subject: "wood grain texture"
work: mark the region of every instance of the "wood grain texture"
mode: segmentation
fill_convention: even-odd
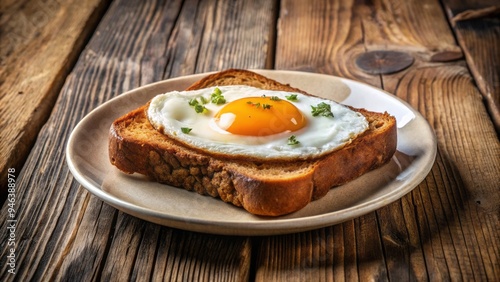
[[[314,1],[307,5],[299,1],[282,1],[277,38],[276,69],[299,69],[332,74],[363,81],[383,88],[407,101],[424,115],[436,132],[438,140],[438,156],[430,174],[415,190],[394,203],[362,217],[325,229],[280,237],[263,238],[256,264],[256,281],[266,281],[270,279],[294,281],[310,280],[315,281],[341,280],[384,281],[428,280],[432,281],[453,280],[482,281],[499,279],[500,248],[498,231],[500,210],[498,191],[500,164],[500,146],[490,119],[481,101],[481,96],[463,60],[455,55],[453,60],[432,61],[433,56],[461,52],[438,1],[380,1],[360,2],[344,1]],[[352,64],[360,53],[379,49],[407,52],[415,58],[415,62],[409,69],[390,75],[367,75]],[[325,260],[325,254],[333,253],[333,260]],[[311,261],[321,265],[311,271]],[[328,33],[322,33],[320,27],[327,27]],[[321,254],[310,250],[324,249]],[[303,257],[303,253],[310,253],[311,257]]]
[[[0,281],[102,281],[157,280],[262,281],[278,280],[295,281],[409,281],[496,281],[500,280],[499,193],[500,145],[471,66],[471,60],[465,59],[438,0],[408,1],[383,0],[367,1],[254,1],[210,0],[136,1],[114,0],[83,51],[73,54],[79,60],[67,76],[60,71],[59,83],[50,86],[58,97],[49,119],[40,132],[23,169],[16,171],[16,276],[9,275],[6,257],[9,252],[6,240],[0,241]],[[71,131],[85,115],[102,103],[130,89],[165,78],[232,67],[265,68],[274,66],[278,69],[294,69],[337,75],[362,81],[382,88],[405,100],[424,115],[436,133],[439,147],[436,162],[426,179],[410,193],[394,203],[361,217],[336,225],[297,234],[251,238],[200,234],[159,226],[122,213],[88,193],[71,175],[65,162],[63,149]],[[405,52],[416,59],[408,69],[389,75],[370,75],[357,68],[354,61],[360,54],[379,49]],[[8,206],[4,205],[0,211],[0,238],[9,238]],[[14,1],[1,1],[0,8],[24,10],[32,8]],[[1,46],[7,60],[17,60],[16,48]],[[36,40],[56,36],[28,31]],[[2,61],[0,76],[9,72]],[[33,60],[33,69],[45,62]]]
[[[484,99],[492,120],[495,126],[498,135],[500,136],[500,26],[500,2],[493,0],[468,0],[464,1],[448,0],[443,0],[447,13],[457,38],[459,44],[464,51],[465,57],[471,72]]]
[[[425,181],[410,194],[417,214],[420,239],[426,264],[435,267],[428,273],[431,280],[440,279],[495,280],[500,274],[495,266],[498,262],[499,245],[492,242],[498,239],[498,231],[485,230],[474,222],[483,222],[498,226],[499,222],[500,199],[498,193],[500,158],[500,146],[487,114],[482,104],[481,96],[466,68],[459,64],[422,67],[409,72],[400,80],[394,93],[407,101],[424,115],[434,129],[438,139],[438,154],[434,167]],[[497,253],[493,257],[490,252]]]
[[[120,281],[132,279],[177,280],[246,281],[250,275],[252,241],[244,237],[213,236],[181,231],[156,225],[119,212],[87,192],[71,175],[66,164],[63,150],[71,131],[84,116],[97,106],[123,92],[154,81],[191,73],[232,67],[251,68],[264,68],[269,60],[267,56],[272,40],[275,2],[261,1],[235,5],[232,1],[113,1],[75,66],[66,80],[50,117],[42,129],[22,171],[17,174],[16,216],[16,276],[9,275],[6,260],[0,260],[0,281],[20,280],[29,281],[51,280],[82,281]],[[7,224],[8,206],[4,205],[0,214],[1,226],[0,236],[5,239],[8,235]],[[250,43],[239,36],[247,36],[245,32],[234,31],[249,25],[255,37]],[[0,242],[1,257],[5,258],[9,251],[6,240]],[[256,13],[245,13],[241,10],[246,5]],[[234,52],[241,52],[242,61],[232,57]],[[228,25],[227,22],[240,22],[241,26]]]
[[[48,117],[66,76],[70,71],[88,38],[107,5],[107,1],[96,0],[90,1],[54,1],[27,0],[23,1],[5,1],[0,6],[0,73],[0,147],[0,193],[2,200],[7,192],[7,168],[20,169],[30,150],[37,136],[38,132]]]

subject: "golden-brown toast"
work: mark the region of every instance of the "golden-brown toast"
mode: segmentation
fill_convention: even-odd
[[[147,104],[113,121],[110,129],[109,138],[109,155],[111,163],[126,173],[140,173],[156,181],[214,197],[218,197],[224,201],[242,207],[252,214],[270,216],[279,216],[299,210],[312,201],[323,197],[332,187],[340,185],[352,180],[367,172],[387,163],[395,152],[397,143],[396,124],[395,118],[387,113],[376,113],[361,109],[353,109],[364,115],[369,123],[369,129],[357,137],[350,143],[338,150],[313,160],[292,161],[266,161],[260,162],[217,156],[199,152],[181,144],[154,129],[146,116]],[[282,90],[310,95],[303,91],[270,79],[250,71],[232,69],[209,75],[190,86],[187,90],[201,89],[212,86],[233,85],[247,85],[270,90]]]

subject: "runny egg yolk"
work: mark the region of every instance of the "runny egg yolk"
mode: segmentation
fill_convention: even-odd
[[[249,136],[266,136],[279,133],[296,131],[302,128],[307,124],[307,120],[298,108],[288,101],[281,99],[274,99],[267,97],[248,97],[233,101],[225,105],[214,117],[217,124],[221,129],[234,134]]]

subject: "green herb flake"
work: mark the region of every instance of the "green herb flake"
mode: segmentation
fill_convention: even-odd
[[[214,90],[213,94],[217,95],[221,95],[222,93],[222,91],[217,87],[215,87]]]
[[[185,134],[189,134],[191,132],[192,128],[182,127],[181,126],[181,131]]]
[[[209,101],[203,96],[201,96],[200,99],[202,104],[207,104]]]
[[[269,109],[273,106],[272,105],[268,104],[263,104],[262,107],[263,105],[263,109]]]
[[[273,96],[269,98],[273,101],[279,101],[282,99],[277,96]]]
[[[188,102],[190,106],[194,106],[200,103],[198,101],[196,98],[194,98],[192,99]]]
[[[225,98],[222,94],[222,91],[218,88],[216,87],[211,95],[211,102],[218,105],[227,103]]]
[[[188,102],[190,106],[194,107],[196,113],[203,113],[207,111],[209,110],[207,108],[201,104],[200,103],[195,97]]]
[[[206,107],[201,104],[196,104],[194,107],[194,108],[197,114],[198,113],[205,113],[203,112],[207,111]]]
[[[315,118],[317,116],[332,117],[334,116],[332,112],[331,111],[331,106],[328,104],[324,102],[320,102],[315,108],[315,106],[311,106],[312,110],[312,114]]]
[[[251,101],[249,101],[246,103],[252,106],[256,106],[254,107],[259,108],[261,104],[259,103],[255,103]]]
[[[287,144],[292,146],[295,145],[299,144],[300,142],[297,140],[295,135],[291,135],[288,139],[288,140]]]
[[[298,101],[298,97],[297,94],[290,94],[292,95],[285,96],[287,100],[292,101]]]

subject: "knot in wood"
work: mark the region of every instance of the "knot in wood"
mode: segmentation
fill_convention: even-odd
[[[372,74],[389,74],[401,71],[407,68],[413,64],[414,58],[410,55],[406,53],[397,51],[391,51],[379,50],[377,51],[370,51],[362,54],[356,59],[356,63],[357,67],[367,73]]]

